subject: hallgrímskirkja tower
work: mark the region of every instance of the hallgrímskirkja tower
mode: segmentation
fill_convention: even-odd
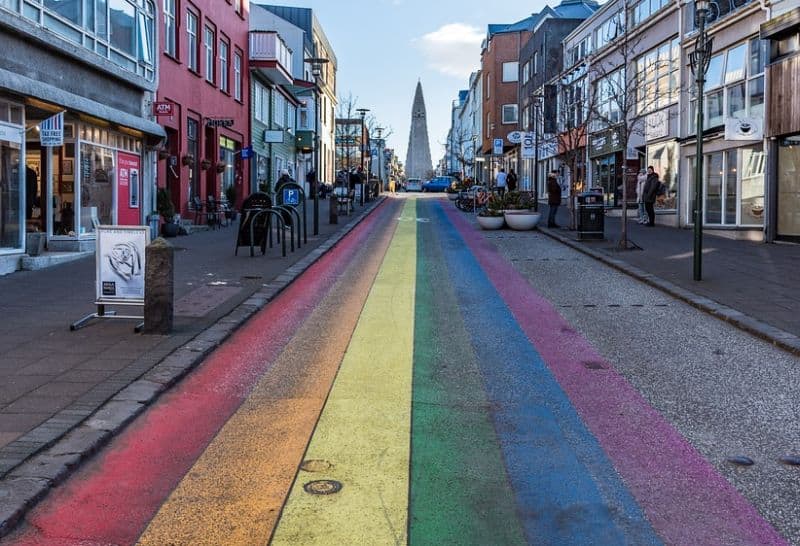
[[[419,178],[425,180],[433,170],[428,136],[426,111],[422,89],[421,82],[418,82],[413,101],[409,139],[405,167],[406,178]]]

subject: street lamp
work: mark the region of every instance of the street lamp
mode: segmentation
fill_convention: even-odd
[[[311,64],[314,81],[314,93],[315,97],[314,120],[315,125],[314,138],[313,165],[315,175],[313,180],[314,188],[312,188],[313,198],[313,233],[315,236],[319,234],[319,177],[320,177],[319,168],[320,159],[319,152],[320,145],[319,128],[319,80],[322,70],[322,65],[328,63],[329,59],[313,57],[304,59],[304,62]]]
[[[533,123],[534,127],[534,148],[533,171],[534,199],[534,211],[538,212],[539,192],[539,176],[538,159],[539,137],[539,128],[540,110],[542,106],[544,98],[543,95],[535,94],[532,97],[533,103],[532,103],[534,115]]]
[[[703,219],[703,205],[702,201],[703,187],[702,179],[703,171],[703,147],[704,89],[705,77],[710,61],[712,49],[712,40],[707,36],[706,21],[709,12],[710,0],[695,0],[695,13],[698,30],[694,51],[690,55],[690,61],[691,69],[696,79],[697,110],[696,115],[696,154],[695,177],[695,208],[694,233],[693,280],[698,281],[702,280],[702,241]]]
[[[365,115],[371,110],[363,107],[356,110],[360,115],[361,119],[361,135],[360,142],[361,156],[360,160],[361,172],[361,176],[364,177],[364,164],[366,148],[369,144],[364,142],[365,124]],[[364,207],[365,191],[366,186],[362,177],[362,183],[360,201],[360,205]]]
[[[381,194],[384,182],[383,181],[384,147],[382,139],[382,133],[385,128],[379,127],[375,128],[377,134],[378,150],[378,171],[377,173],[379,181],[378,186],[378,194]]]

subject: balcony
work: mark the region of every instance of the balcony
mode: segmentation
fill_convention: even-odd
[[[291,73],[292,69],[292,53],[278,33],[273,31],[250,31],[249,36],[249,60],[251,69],[259,70],[265,76],[277,85],[292,85],[294,81]]]

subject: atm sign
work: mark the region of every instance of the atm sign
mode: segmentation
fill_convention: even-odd
[[[174,107],[173,103],[169,102],[153,102],[153,112],[155,116],[174,116]]]

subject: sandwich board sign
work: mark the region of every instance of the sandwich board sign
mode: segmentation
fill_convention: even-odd
[[[96,245],[96,303],[114,303],[112,302],[144,305],[145,275],[145,248],[149,242],[150,230],[149,226],[98,226]]]

